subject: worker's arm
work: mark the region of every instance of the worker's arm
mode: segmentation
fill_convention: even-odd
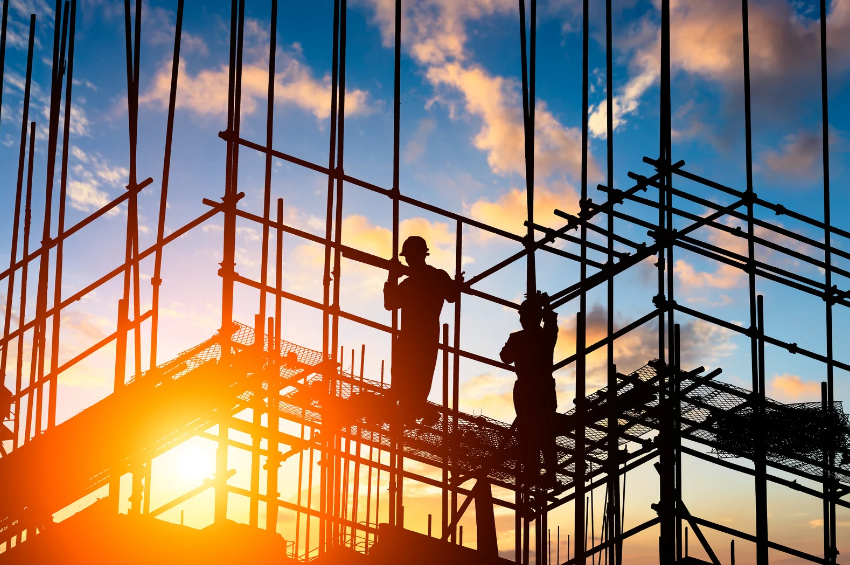
[[[453,279],[444,271],[442,271],[444,280],[444,299],[450,303],[456,303],[460,296],[463,283],[463,272],[459,276],[457,280]]]
[[[399,286],[396,280],[391,277],[384,285],[383,294],[384,292],[384,308],[387,310],[391,310],[401,307]]]
[[[514,338],[513,334],[512,334],[501,350],[500,353],[500,358],[503,363],[510,364],[515,361],[515,355]]]
[[[544,334],[551,344],[554,344],[557,340],[558,334],[557,313],[553,310],[545,309],[543,316],[543,326]]]
[[[408,273],[407,269],[396,260],[390,262],[388,273],[388,278],[384,285],[384,309],[391,310],[402,307],[403,297],[403,292],[399,284],[398,279]]]

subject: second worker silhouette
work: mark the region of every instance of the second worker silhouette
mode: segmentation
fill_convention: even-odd
[[[514,386],[513,397],[518,427],[518,433],[522,453],[523,481],[526,486],[534,486],[540,483],[540,457],[542,452],[546,474],[542,477],[544,485],[549,488],[557,488],[556,424],[555,420],[557,412],[556,384],[553,375],[553,357],[558,336],[557,313],[550,308],[548,295],[538,292],[525,299],[519,309],[522,330],[512,333],[500,353],[502,361],[515,367],[517,379]]]
[[[384,287],[384,306],[386,310],[400,309],[400,328],[392,350],[392,383],[390,393],[393,403],[397,402],[406,421],[422,418],[429,420],[436,415],[427,414],[427,398],[430,391],[439,347],[440,329],[440,315],[444,302],[455,302],[459,294],[459,285],[443,270],[430,266],[426,262],[429,251],[426,241],[420,236],[411,236],[404,241],[400,255],[404,257],[409,268],[406,273],[407,277],[399,283],[398,278],[403,274],[391,269]]]

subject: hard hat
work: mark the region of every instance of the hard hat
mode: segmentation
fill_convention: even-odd
[[[519,310],[520,313],[529,313],[540,314],[549,307],[549,298],[548,294],[538,291],[533,295],[527,297],[521,304]]]
[[[427,256],[429,251],[426,241],[421,236],[410,236],[403,242],[402,250],[399,255],[402,256],[406,256],[410,254],[417,254],[422,253]]]

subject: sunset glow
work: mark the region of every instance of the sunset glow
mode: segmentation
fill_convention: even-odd
[[[4,0],[0,33],[0,460],[0,563],[112,565],[127,556],[161,565],[349,561],[385,565],[415,556],[443,565],[481,561],[481,565],[701,565],[837,565],[850,556],[850,109],[850,0],[232,0],[61,0]]]

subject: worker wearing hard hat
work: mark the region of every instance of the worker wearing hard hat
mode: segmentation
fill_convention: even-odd
[[[407,277],[399,283],[398,279],[402,274],[399,270],[391,269],[384,287],[384,306],[386,310],[401,309],[400,331],[393,344],[391,397],[403,407],[407,418],[412,419],[423,417],[429,420],[429,415],[425,414],[426,401],[431,387],[439,347],[440,325],[440,315],[445,300],[454,304],[459,294],[459,287],[446,271],[430,266],[426,262],[429,251],[426,241],[420,236],[411,236],[404,241],[400,255],[404,257],[408,266]]]
[[[548,295],[539,292],[529,297],[520,305],[519,312],[522,330],[512,333],[499,354],[503,362],[514,365],[517,377],[513,391],[518,433],[523,453],[523,482],[528,486],[540,484],[540,455],[542,450],[546,473],[542,478],[543,484],[550,488],[556,487],[556,455],[555,418],[557,407],[555,381],[552,375],[554,351],[558,335],[557,314],[550,308]]]

